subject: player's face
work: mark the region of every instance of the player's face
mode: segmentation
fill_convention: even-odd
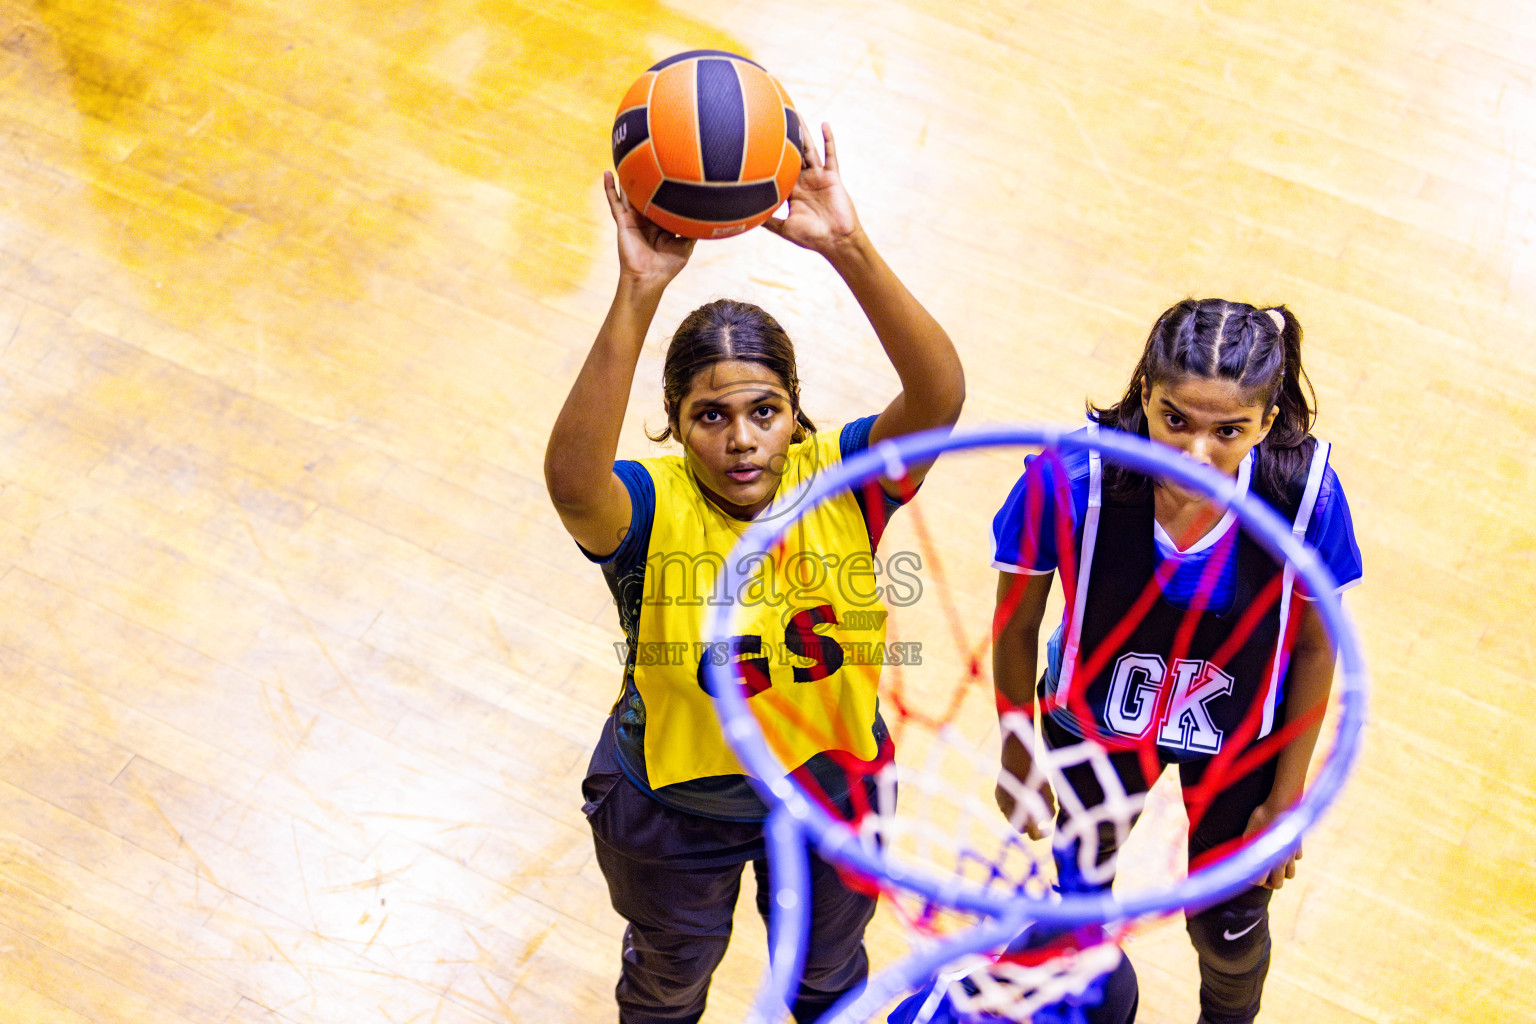
[[[1273,423],[1277,410],[1239,387],[1235,382],[1219,378],[1189,377],[1143,387],[1142,406],[1151,439],[1180,449],[1187,456],[1230,477],[1235,476],[1243,460],[1265,437]]]
[[[700,485],[718,506],[737,518],[750,518],[766,507],[776,493],[795,426],[794,407],[784,381],[758,363],[723,360],[697,373],[676,412],[676,423],[691,468]]]

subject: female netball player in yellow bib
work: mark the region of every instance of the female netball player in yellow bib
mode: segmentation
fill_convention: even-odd
[[[715,591],[716,574],[743,531],[807,478],[881,439],[955,423],[965,394],[962,369],[949,337],[884,262],[865,234],[840,179],[833,137],[824,125],[825,158],[811,144],[786,218],[766,223],[768,231],[825,257],[860,303],[903,386],[883,412],[819,434],[803,411],[792,345],[772,316],[748,303],[718,300],[691,312],[672,337],[664,367],[665,439],[680,442],[682,454],[637,461],[614,460],[637,359],[664,289],[685,266],[694,242],[662,231],[630,208],[605,174],[605,189],[617,228],[620,275],[614,302],[552,431],[545,462],[547,486],[564,525],[611,585],[629,652],[619,699],[604,726],[583,789],[596,850],[616,910],[627,920],[617,994],[621,1024],[690,1024],[702,1015],[711,974],[725,952],[744,864],[754,864],[760,908],[766,916],[765,808],[723,739],[700,670],[701,659],[714,656],[704,624],[712,601],[738,601],[741,633],[725,656],[741,662],[757,713],[782,759],[819,782],[831,802],[847,799],[845,773],[833,770],[831,755],[871,760],[890,744],[876,701],[883,633],[875,550],[884,518],[898,505],[896,484],[884,480],[879,497],[844,492],[802,518],[782,549],[762,554],[754,584],[731,596]],[[863,936],[875,899],[845,887],[834,870],[812,857],[812,930],[803,978],[792,1009],[797,1021],[812,1021],[868,975]],[[927,466],[912,467],[909,486],[919,482]]]

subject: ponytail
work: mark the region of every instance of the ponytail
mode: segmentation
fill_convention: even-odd
[[[1260,493],[1273,503],[1287,503],[1294,480],[1304,479],[1315,445],[1310,433],[1315,420],[1316,399],[1314,390],[1302,364],[1301,355],[1302,330],[1298,320],[1285,306],[1278,306],[1264,311],[1272,321],[1277,314],[1282,324],[1278,339],[1283,353],[1282,368],[1275,386],[1270,389],[1270,405],[1276,409],[1275,419],[1268,434],[1258,447],[1255,481]]]

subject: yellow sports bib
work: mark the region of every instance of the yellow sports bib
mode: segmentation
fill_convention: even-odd
[[[884,652],[884,608],[878,596],[867,526],[853,494],[845,491],[797,519],[777,548],[749,555],[747,582],[731,595],[716,589],[725,560],[750,524],[727,516],[702,494],[682,455],[641,461],[655,483],[656,501],[639,621],[634,682],[646,709],[645,747],[646,773],[653,789],[708,776],[746,773],[724,740],[710,695],[701,681],[701,660],[736,661],[767,741],[787,769],[795,769],[820,752],[841,750],[868,761],[876,755],[873,736],[881,658],[869,652]],[[790,448],[777,496],[788,500],[803,481],[840,460],[839,432],[818,433]],[[716,603],[731,602],[736,611],[731,641],[710,644],[706,625]],[[759,516],[794,514],[776,503]]]

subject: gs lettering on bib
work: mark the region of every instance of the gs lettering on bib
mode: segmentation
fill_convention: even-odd
[[[656,511],[648,550],[638,629],[640,649],[666,650],[676,656],[637,660],[633,678],[646,710],[645,749],[646,773],[653,789],[710,776],[746,773],[724,740],[703,673],[704,661],[734,662],[766,739],[786,769],[795,769],[820,752],[844,750],[866,761],[877,755],[873,734],[881,659],[850,657],[850,652],[884,647],[884,614],[876,587],[868,530],[859,503],[846,491],[799,516],[775,549],[744,555],[747,578],[735,594],[722,593],[718,585],[727,558],[750,523],[727,516],[703,495],[682,456],[642,460],[656,487]],[[777,494],[788,499],[805,480],[841,459],[838,435],[816,434],[789,449]],[[734,636],[711,643],[706,623],[715,605],[735,604]],[[774,504],[762,515],[795,514]]]

